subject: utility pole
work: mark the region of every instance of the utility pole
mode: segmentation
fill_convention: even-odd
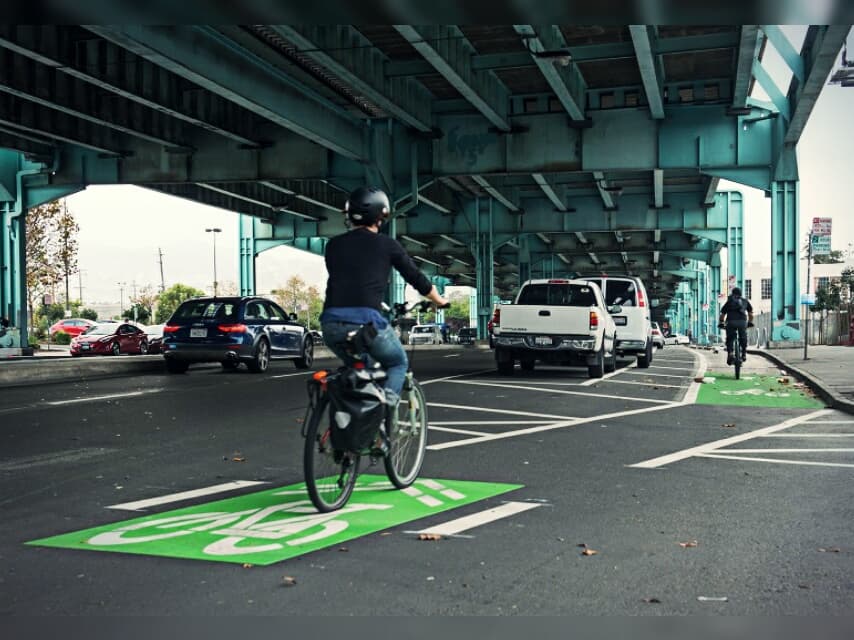
[[[137,292],[135,280],[133,280],[132,285],[133,297],[131,301],[132,305],[133,313],[133,319],[135,323],[138,319],[138,313],[137,302],[135,301],[137,297]]]
[[[163,293],[165,290],[165,284],[163,264],[163,253],[161,248],[158,248],[161,280],[160,293]]]
[[[127,284],[124,282],[120,282],[116,284],[119,286],[120,290],[120,304],[119,319],[121,320],[122,319],[123,309],[123,296],[124,288]]]
[[[63,241],[64,249],[63,258],[65,274],[65,297],[66,317],[70,317],[70,301],[69,278],[69,267],[68,244],[68,234],[67,229],[63,229]],[[66,214],[67,212],[67,204],[66,207]]]
[[[810,292],[811,278],[812,247],[813,241],[813,234],[811,230],[808,236],[807,276],[807,287],[806,292],[808,297]],[[811,307],[807,304],[805,307],[805,324],[804,347],[804,352],[803,359],[808,360],[809,325]]]
[[[213,234],[213,287],[214,297],[217,298],[217,291],[218,287],[217,276],[216,251],[216,235],[222,231],[222,228],[206,228],[206,232]]]
[[[83,270],[78,268],[78,279],[79,295],[79,299],[81,307],[83,306],[83,296],[82,273]]]

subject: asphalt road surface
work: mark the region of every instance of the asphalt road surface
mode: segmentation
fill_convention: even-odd
[[[304,502],[301,431],[307,374],[277,362],[262,376],[202,366],[180,376],[150,375],[0,390],[0,615],[230,615],[241,614],[548,615],[826,615],[850,613],[854,600],[854,417],[824,409],[814,399],[769,385],[779,373],[753,361],[744,381],[695,383],[697,373],[722,367],[717,355],[681,347],[666,347],[644,371],[627,361],[605,380],[589,381],[585,369],[546,367],[504,378],[496,373],[490,351],[460,348],[416,352],[413,370],[425,386],[431,429],[422,479],[407,493],[387,489],[381,465],[363,468],[364,480],[344,513],[320,519]]]

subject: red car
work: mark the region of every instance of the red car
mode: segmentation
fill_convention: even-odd
[[[49,335],[54,336],[60,332],[66,333],[72,337],[75,337],[86,331],[97,324],[91,320],[80,318],[67,318],[59,321],[52,325],[49,329]]]
[[[137,327],[129,324],[122,324],[109,324],[97,325],[75,338],[71,341],[70,350],[72,356],[91,355],[119,355],[123,353],[147,354],[148,350],[147,336],[145,332]]]
[[[487,325],[489,348],[494,348],[494,340],[493,336],[495,327],[500,325],[500,308],[495,308],[493,316]]]

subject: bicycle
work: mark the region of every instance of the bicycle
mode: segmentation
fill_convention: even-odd
[[[355,451],[334,449],[332,445],[332,429],[329,411],[330,401],[327,391],[328,385],[335,377],[345,375],[351,369],[365,369],[369,363],[367,353],[350,351],[357,360],[354,364],[341,367],[336,372],[318,371],[308,381],[309,404],[303,424],[304,450],[304,473],[306,486],[312,503],[319,512],[324,513],[339,509],[346,504],[355,486],[362,456],[369,455],[374,465],[381,456],[389,480],[398,489],[408,488],[418,478],[425,457],[427,437],[427,408],[424,394],[411,369],[411,357],[397,409],[397,421],[386,411],[377,427],[384,448],[371,447]],[[398,326],[401,318],[419,306],[425,312],[431,303],[424,301],[409,306],[400,302],[387,311],[392,326]],[[372,368],[371,372],[382,372],[380,368]]]
[[[742,345],[738,330],[734,328],[735,335],[733,340],[732,364],[734,367],[736,380],[740,379],[741,366],[742,366],[744,359],[742,353]],[[719,323],[718,328],[726,330],[726,323]],[[748,323],[747,328],[753,327],[754,323]],[[744,347],[746,350],[746,343]]]

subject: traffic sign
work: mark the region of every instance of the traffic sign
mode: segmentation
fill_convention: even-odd
[[[831,252],[831,237],[828,235],[812,235],[812,252],[813,256],[822,255],[829,255]]]
[[[828,217],[814,217],[812,220],[812,232],[813,236],[830,236],[832,228],[832,218]]]
[[[808,305],[810,306],[815,304],[815,298],[816,298],[814,293],[802,293],[800,303],[803,305]]]

